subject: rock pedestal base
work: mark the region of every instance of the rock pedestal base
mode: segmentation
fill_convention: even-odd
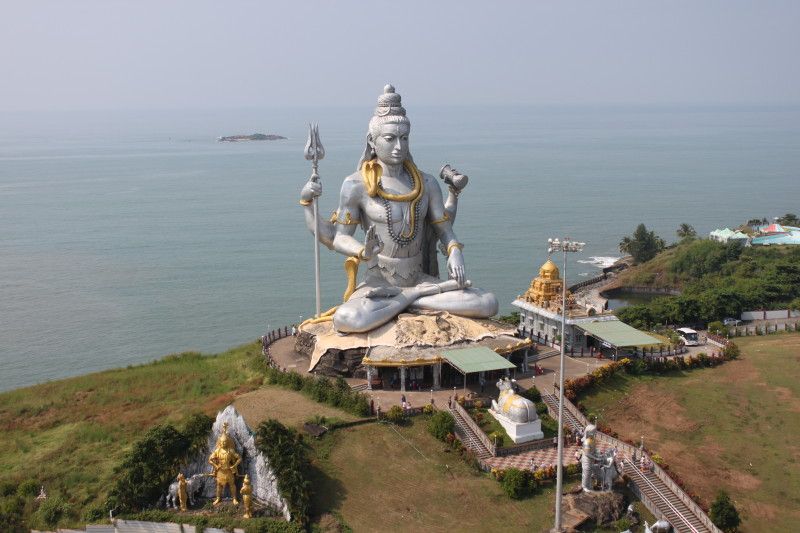
[[[541,429],[541,420],[538,419],[532,422],[524,423],[517,423],[510,420],[502,414],[498,413],[492,409],[488,409],[489,413],[502,425],[506,432],[515,444],[525,443],[533,440],[542,439],[544,435]]]
[[[597,525],[605,525],[620,519],[625,516],[626,504],[624,496],[616,492],[596,492],[586,493],[581,491],[577,493],[571,493],[564,496],[563,501],[563,512],[564,524],[568,530],[573,530],[586,523],[593,522]]]

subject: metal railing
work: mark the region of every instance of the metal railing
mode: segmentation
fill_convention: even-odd
[[[261,337],[262,347],[262,355],[266,358],[267,362],[270,366],[274,366],[274,361],[271,356],[270,351],[270,346],[275,342],[279,340],[293,335],[296,326],[284,326],[283,328],[279,328],[268,332]]]
[[[496,447],[463,407],[456,401],[451,402],[451,408],[458,413],[470,430],[489,452],[492,456],[496,456],[497,452]]]
[[[629,459],[623,461],[623,465],[626,461],[633,471],[637,473],[637,478],[648,486],[671,511],[682,521],[684,525],[688,527],[692,533],[699,533],[699,531],[669,499],[669,495],[665,494],[643,473],[639,471],[634,463]],[[657,504],[648,498],[652,506],[658,508]],[[639,497],[645,496],[642,492]],[[674,528],[677,525],[673,524]]]

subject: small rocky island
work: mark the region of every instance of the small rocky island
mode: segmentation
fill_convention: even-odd
[[[219,137],[217,142],[229,142],[252,141],[262,141],[283,140],[287,139],[283,135],[255,133],[250,135],[236,135]]]

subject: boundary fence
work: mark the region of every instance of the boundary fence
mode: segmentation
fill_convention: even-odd
[[[296,326],[284,326],[283,328],[279,328],[268,332],[261,337],[262,347],[262,354],[265,358],[268,365],[275,366],[275,363],[270,354],[270,346],[274,343],[279,340],[293,335]]]
[[[731,326],[728,329],[730,337],[738,337],[758,335],[765,335],[784,332],[796,332],[800,331],[800,320],[793,319],[792,321],[782,322],[768,323],[757,325]]]

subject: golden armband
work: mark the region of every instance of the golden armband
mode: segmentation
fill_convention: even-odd
[[[453,241],[448,245],[447,250],[447,256],[449,257],[451,253],[454,248],[458,248],[459,250],[463,250],[464,246],[464,245],[455,241]]]

